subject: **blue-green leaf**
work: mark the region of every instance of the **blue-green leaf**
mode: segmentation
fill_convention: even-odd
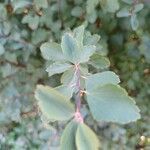
[[[118,84],[120,81],[119,77],[113,72],[111,71],[105,71],[105,72],[94,74],[89,76],[86,80],[86,88],[87,92],[93,91],[93,90],[106,84]]]
[[[134,31],[137,30],[137,29],[139,25],[139,20],[138,22],[137,15],[136,14],[132,14],[131,16],[130,23],[131,21],[131,26]]]
[[[69,98],[71,98],[73,93],[72,87],[71,89],[70,87],[65,85],[62,85],[54,88],[61,93]]]
[[[69,33],[65,33],[62,38],[61,47],[66,59],[71,62],[74,63],[75,63],[79,62],[80,56],[80,51],[81,51],[78,44],[77,40],[70,34]]]
[[[34,0],[34,2],[37,8],[47,8],[48,6],[48,1],[46,0]]]
[[[104,11],[113,13],[117,11],[119,8],[119,4],[118,0],[104,0],[106,1],[101,0],[101,4]]]
[[[84,46],[80,56],[80,61],[78,62],[83,63],[84,63],[88,61],[89,61],[91,55],[92,56],[96,50],[96,46],[92,45],[87,45],[85,46]]]
[[[68,150],[66,149],[71,150],[76,150],[76,147],[75,138],[78,125],[78,123],[73,120],[68,124],[67,125],[64,131],[63,132],[61,139],[61,143],[60,148],[62,150]]]
[[[50,42],[45,42],[47,43],[42,44],[40,48],[41,50],[42,55],[44,59],[49,60],[57,61],[58,59],[58,61],[63,60],[64,60],[64,56],[60,45],[54,42],[48,43]]]
[[[38,85],[36,90],[35,93],[35,98],[37,99],[38,103],[39,106],[43,114],[49,119],[53,121],[57,120],[62,121],[70,119],[72,117],[73,117],[74,112],[74,108],[70,101],[68,97],[65,96],[56,90],[50,87],[41,85]]]
[[[96,135],[86,124],[82,123],[81,122],[78,126],[77,132],[76,135],[76,145],[78,150],[98,150],[100,148],[100,144],[98,139]]]
[[[5,51],[4,47],[1,43],[0,45],[0,55],[3,55]]]
[[[127,17],[131,15],[130,10],[129,8],[123,8],[117,12],[117,17]]]
[[[82,25],[74,29],[73,33],[74,35],[75,40],[76,39],[79,44],[80,47],[83,46],[83,42],[84,32],[85,28],[84,25]]]
[[[140,11],[144,8],[144,5],[141,3],[139,3],[135,5],[134,8],[133,13],[136,13]]]
[[[95,53],[91,58],[89,62],[89,64],[90,64],[97,69],[104,69],[109,67],[110,66],[110,62],[108,58]]]
[[[72,67],[72,65],[68,63],[58,62],[56,63],[54,63],[49,66],[46,70],[48,72],[49,76],[53,76],[52,75],[61,73],[67,70]]]
[[[123,124],[128,123],[132,121],[135,121],[140,118],[139,110],[137,106],[135,105],[135,101],[130,97],[128,95],[126,91],[118,85],[111,84],[107,84],[103,86],[101,86],[91,92],[87,93],[87,101],[90,109],[95,120],[100,121],[116,122],[119,123]]]

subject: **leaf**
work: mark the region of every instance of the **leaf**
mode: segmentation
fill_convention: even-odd
[[[100,36],[97,34],[91,35],[90,32],[85,32],[84,38],[83,41],[84,45],[96,45],[100,39]]]
[[[105,0],[107,1],[101,0],[101,4],[103,9],[104,9],[104,11],[113,13],[117,11],[119,8],[119,4],[118,0]]]
[[[75,137],[78,125],[77,122],[76,123],[73,119],[69,124],[68,123],[64,131],[63,132],[61,139],[60,149],[63,150],[68,150],[66,149],[71,150],[76,150],[75,139]]]
[[[130,10],[129,12],[129,8],[122,8],[119,12],[118,10],[117,17],[127,17],[131,15]]]
[[[118,84],[120,81],[119,77],[113,72],[111,71],[104,71],[106,72],[99,73],[92,75],[89,76],[86,80],[86,88],[87,92],[93,91],[95,89],[106,84]]]
[[[78,42],[80,46],[84,46],[83,45],[84,31],[85,29],[84,25],[82,25],[74,29],[74,32],[73,30],[74,37]]]
[[[35,2],[36,7],[41,8],[47,8],[48,6],[48,1],[46,0],[34,0],[34,4]]]
[[[92,45],[86,45],[88,46],[84,46],[80,56],[80,61],[78,62],[83,63],[87,62],[90,58],[90,56],[92,56],[96,50],[96,46]]]
[[[100,146],[99,140],[98,139],[96,135],[86,124],[82,123],[78,125],[78,127],[76,135],[76,145],[78,150],[98,150]]]
[[[134,31],[137,30],[138,26],[139,26],[139,22],[138,22],[136,14],[134,14],[131,16],[130,23],[131,21],[131,26]]]
[[[69,85],[73,79],[74,77],[74,68],[73,67],[69,69],[70,70],[65,71],[61,77],[61,83],[65,85]]]
[[[13,66],[14,65],[11,65],[8,63],[5,64],[1,66],[2,77],[5,78],[9,76],[14,75],[18,70],[18,68]]]
[[[0,15],[1,13],[0,17],[0,21],[4,21],[2,22],[5,23],[4,20],[6,20],[7,16],[7,11],[5,5],[4,6],[1,2],[0,5]]]
[[[32,42],[35,46],[36,45],[40,43],[43,42],[48,38],[49,34],[50,33],[46,30],[42,28],[39,28],[33,32],[32,35]]]
[[[74,38],[73,37],[71,34],[67,33],[66,32],[62,38],[61,47],[66,59],[71,62],[74,63],[75,63],[79,62],[79,58],[80,54],[79,46],[76,39]]]
[[[149,50],[150,44],[150,35],[146,33],[145,32],[141,38],[141,41],[139,47],[139,49],[141,54],[145,56],[143,57],[145,57],[147,62],[150,63],[150,54]]]
[[[77,81],[77,77],[74,72],[75,72],[74,68],[73,67],[69,69],[70,70],[65,71],[61,77],[61,83],[65,85],[71,87],[69,88],[73,89],[74,93],[76,90],[75,85]],[[81,65],[80,66],[80,72],[82,77],[80,79],[81,84],[80,82],[81,89],[84,89],[85,85],[85,80],[84,82],[83,76],[87,76],[88,72],[87,66]]]
[[[144,8],[144,5],[141,3],[139,3],[135,5],[134,8],[133,13],[136,13],[140,11]]]
[[[71,15],[76,17],[80,17],[83,13],[83,9],[80,7],[79,6],[75,6],[71,11]]]
[[[52,75],[61,73],[67,70],[72,67],[72,65],[67,63],[57,62],[58,63],[54,63],[47,68],[46,71],[48,72],[49,76],[53,76]]]
[[[139,110],[137,106],[135,105],[135,101],[130,97],[128,95],[126,91],[118,85],[108,84],[99,87],[90,93],[87,94],[87,101],[90,109],[95,120],[96,119],[98,121],[108,121],[115,122],[123,124],[128,123],[132,121],[135,121],[140,118]]]
[[[110,65],[110,60],[109,62],[108,58],[105,57],[98,54],[94,54],[91,58],[89,62],[89,64],[90,64],[97,69],[104,69],[109,67]]]
[[[31,5],[31,2],[27,0],[20,0],[22,1],[18,0],[14,0],[13,3],[13,8],[14,12],[18,9],[23,8],[27,6]]]
[[[61,94],[61,93],[54,89],[50,87],[41,85],[38,85],[35,92],[35,97],[38,101],[38,104],[42,112],[48,119],[52,120],[56,121],[54,120],[62,121],[70,119],[72,116],[73,118],[74,108],[69,99],[69,98]]]
[[[63,94],[63,95],[69,97],[67,98],[71,98],[73,93],[73,90],[68,86],[62,85],[54,88],[56,89],[56,90]]]
[[[0,56],[4,54],[5,50],[4,46],[1,44],[0,45]]]
[[[22,23],[25,23],[23,24],[27,23],[29,27],[33,30],[37,29],[39,24],[40,19],[39,16],[35,15],[36,16],[33,16],[29,14],[25,16],[24,16],[22,20]]]
[[[133,0],[121,0],[124,2],[130,5],[133,3]]]
[[[47,43],[42,44],[40,48],[41,50],[42,55],[44,59],[49,60],[57,61],[58,60],[59,61],[64,60],[64,56],[60,45],[54,42],[48,43],[50,42],[45,42]]]

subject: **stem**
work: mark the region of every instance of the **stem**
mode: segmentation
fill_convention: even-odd
[[[80,111],[81,105],[81,100],[80,93],[81,89],[80,84],[80,70],[79,65],[76,65],[76,74],[77,78],[76,87],[77,91],[76,102],[76,106],[78,111]]]
[[[81,75],[80,71],[79,64],[76,64],[75,67],[75,74],[77,78],[75,86],[77,91],[76,100],[76,109],[75,118],[78,122],[83,123],[83,118],[80,112],[81,106],[81,90],[82,92],[81,88],[80,79]]]

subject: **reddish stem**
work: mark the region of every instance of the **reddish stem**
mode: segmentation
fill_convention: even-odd
[[[75,67],[75,74],[77,78],[75,86],[77,90],[76,101],[76,108],[75,117],[76,121],[80,122],[81,124],[83,122],[83,118],[80,112],[81,106],[81,90],[82,92],[81,88],[80,79],[81,76],[79,64],[76,64]]]

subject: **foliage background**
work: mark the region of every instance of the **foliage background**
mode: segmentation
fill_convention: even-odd
[[[52,124],[47,124],[45,119],[40,115],[33,93],[34,95],[35,86],[40,83],[55,86],[59,84],[59,74],[49,78],[45,70],[45,60],[41,57],[40,46],[44,41],[53,41],[60,42],[62,33],[70,28],[72,29],[77,26],[85,23],[87,27],[86,29],[93,33],[101,35],[99,46],[102,55],[107,56],[110,60],[111,64],[110,69],[116,72],[120,76],[122,86],[127,89],[128,93],[133,97],[134,97],[141,111],[142,118],[137,122],[126,125],[121,125],[110,123],[101,122],[97,125],[91,118],[87,118],[87,122],[94,130],[98,134],[104,150],[111,149],[148,149],[150,148],[150,110],[150,104],[149,100],[150,94],[150,70],[149,66],[150,60],[150,2],[147,0],[133,2],[138,3],[144,3],[144,8],[136,14],[139,22],[139,27],[134,31],[131,27],[129,17],[123,18],[117,18],[116,13],[121,9],[127,6],[132,8],[135,5],[124,3],[131,0],[114,0],[113,3],[109,0],[104,1],[102,0],[83,0],[32,0],[1,0],[0,3],[0,149],[4,150],[11,149],[16,150],[25,149],[38,149],[42,150],[53,149],[59,149],[59,142],[64,124],[60,124],[56,122]],[[41,120],[44,120],[43,124]]]

